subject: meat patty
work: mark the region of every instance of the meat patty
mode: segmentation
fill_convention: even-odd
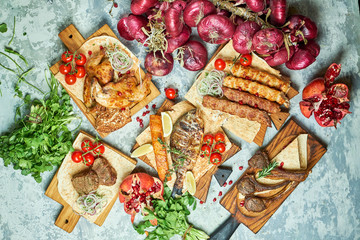
[[[260,212],[266,209],[266,206],[264,202],[261,198],[253,197],[246,197],[245,200],[245,205],[244,203],[245,208],[249,211],[256,212]]]
[[[96,172],[90,169],[91,170],[86,170],[78,173],[73,176],[72,179],[72,183],[76,191],[81,195],[88,194],[91,192],[96,190],[99,186],[99,178]]]
[[[115,184],[117,179],[117,174],[115,169],[113,168],[108,160],[102,157],[98,157],[94,162],[91,169],[96,173],[99,179],[99,184],[102,185],[111,186]]]

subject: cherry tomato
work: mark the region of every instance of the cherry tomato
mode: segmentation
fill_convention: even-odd
[[[94,162],[95,158],[94,157],[91,153],[88,153],[84,155],[84,164],[87,166],[91,166]]]
[[[103,154],[104,154],[105,150],[105,148],[103,144],[98,142],[99,143],[94,143],[93,148],[93,154],[97,156],[99,156]]]
[[[173,99],[177,97],[177,90],[176,90],[173,88],[167,88],[165,91],[166,97],[169,99]]]
[[[84,154],[80,151],[74,151],[72,154],[71,158],[73,162],[78,163],[83,161],[82,154]]]
[[[225,143],[220,142],[216,144],[214,148],[216,150],[220,153],[226,152],[225,151],[226,147]]]
[[[240,60],[240,64],[244,66],[250,66],[252,62],[252,56],[249,54],[243,54],[242,56],[241,54]]]
[[[76,66],[75,74],[74,74],[76,78],[81,78],[85,76],[85,68],[82,66]]]
[[[206,134],[203,139],[203,142],[211,146],[212,145],[214,140],[214,136],[211,134]]]
[[[83,152],[87,152],[93,150],[94,146],[91,140],[85,139],[87,140],[84,140],[81,144],[81,148]]]
[[[72,85],[76,83],[76,79],[75,75],[71,74],[66,74],[65,77],[65,81],[68,85]]]
[[[212,153],[210,157],[210,162],[214,165],[219,165],[221,162],[222,158],[220,153],[214,152],[216,153]]]
[[[61,64],[59,68],[60,73],[62,73],[64,75],[68,74],[68,72],[69,74],[71,70],[71,66],[70,64],[66,65],[68,64]]]
[[[225,61],[222,59],[217,59],[214,64],[215,65],[215,69],[220,71],[225,69],[226,65]]]
[[[215,139],[216,143],[221,142],[225,142],[225,137],[223,133],[219,132],[215,134]]]
[[[210,155],[211,151],[211,149],[209,145],[205,144],[203,144],[201,148],[201,152],[206,156],[208,157]]]
[[[73,53],[69,51],[65,51],[62,55],[61,58],[63,62],[68,63],[72,61],[73,57]]]
[[[76,54],[75,59],[76,66],[77,65],[81,66],[85,65],[86,61],[86,58],[84,54],[80,53],[81,54]]]

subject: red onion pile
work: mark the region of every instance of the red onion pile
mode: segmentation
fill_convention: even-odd
[[[213,44],[223,44],[232,38],[234,49],[241,54],[247,54],[251,52],[255,52],[266,60],[270,66],[286,65],[289,69],[296,70],[304,69],[314,62],[320,51],[320,47],[315,41],[318,32],[316,24],[310,19],[301,15],[287,16],[287,7],[286,0],[250,0],[224,1],[218,2],[217,7],[213,4],[212,0],[176,0],[172,2],[155,0],[132,0],[131,7],[132,14],[121,19],[118,23],[118,29],[120,36],[129,41],[136,40],[149,48],[145,65],[147,70],[157,76],[164,76],[172,71],[174,57],[185,68],[191,71],[197,71],[203,68],[207,61],[207,51],[202,42],[189,40],[192,32],[191,28],[196,27],[200,38],[204,41]],[[175,52],[175,57],[170,55]]]

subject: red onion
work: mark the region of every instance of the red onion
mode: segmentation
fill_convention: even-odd
[[[235,31],[235,26],[230,19],[224,16],[216,15],[217,14],[212,14],[202,19],[198,25],[197,28],[199,36],[205,41],[210,43],[217,44],[221,44],[226,42],[231,39]]]
[[[261,29],[261,26],[259,25],[255,22],[251,21],[247,21],[237,26],[235,32],[233,36],[233,46],[236,51],[242,54],[247,54],[251,52],[252,50],[252,39],[255,33]]]
[[[280,26],[285,24],[286,18],[287,7],[286,0],[270,0],[270,8],[271,12],[270,17],[270,23],[276,26]]]
[[[183,67],[191,71],[197,71],[201,69],[206,66],[207,60],[207,51],[203,44],[197,41],[190,40],[183,46],[184,50],[184,54],[182,60],[180,60],[180,63],[183,63]]]
[[[253,38],[253,50],[260,54],[270,54],[274,52],[278,51],[283,44],[284,41],[282,32],[279,30],[275,28],[269,28],[260,30],[256,33]]]
[[[260,12],[265,8],[265,4],[264,0],[245,0],[246,4],[247,4],[248,8],[254,12]]]
[[[308,51],[315,57],[317,57],[319,55],[320,51],[320,46],[313,40],[309,40],[311,41],[308,41],[306,45],[301,45],[302,48]]]
[[[293,15],[288,18],[289,25],[283,28],[283,32],[288,33],[290,33],[290,40],[295,43],[295,42],[299,42],[304,41],[303,36],[304,36],[306,40],[315,39],[317,36],[318,31],[317,28],[316,24],[310,19],[304,16],[300,15]]]
[[[186,43],[190,37],[191,33],[191,28],[186,25],[185,25],[181,33],[176,37],[167,39],[168,43],[168,47],[166,51],[166,53],[171,53],[176,49],[180,47]]]
[[[238,26],[239,25],[245,22],[244,21],[241,17],[235,15],[235,17],[229,19],[232,19],[234,24]]]
[[[119,21],[117,26],[120,36],[127,40],[133,40],[135,39],[140,42],[143,43],[147,38],[146,34],[142,31],[142,27],[146,27],[148,22],[146,18],[143,16],[139,16],[131,14],[127,17],[124,17]]]
[[[155,6],[158,2],[158,0],[132,0],[131,3],[130,8],[132,13],[136,15],[141,15],[145,13],[151,8]]]
[[[130,33],[130,28],[129,24],[128,17],[124,17],[120,19],[117,25],[117,28],[119,33],[121,37],[129,41],[130,41],[134,40],[134,36],[133,38]]]
[[[168,10],[166,10],[164,19],[167,33],[172,37],[176,37],[180,34],[182,30],[184,25],[183,18],[183,10],[186,6],[186,2],[185,2],[181,0],[176,0],[178,1],[173,2],[171,6]]]
[[[187,5],[185,9],[184,10],[184,20],[187,25],[191,27],[196,27],[200,21],[201,19],[210,14],[216,13],[216,9],[212,2],[211,2],[207,0],[194,0],[187,4]]]
[[[231,15],[231,13],[223,9],[217,8],[216,9],[216,14],[221,16],[230,17]]]
[[[290,54],[288,56],[288,52],[284,45],[279,51],[274,53],[269,56],[264,58],[265,61],[271,66],[277,66],[285,63],[293,56],[295,51],[295,47],[294,46],[290,46],[289,49]]]
[[[152,75],[159,76],[164,76],[168,74],[172,71],[174,62],[173,59],[172,55],[167,53],[163,55],[166,57],[164,58],[161,52],[157,51],[158,52],[149,52],[146,57],[145,60],[145,67],[149,73],[150,72]]]

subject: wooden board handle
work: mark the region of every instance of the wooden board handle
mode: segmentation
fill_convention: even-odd
[[[77,30],[73,24],[71,24],[61,32],[60,32],[58,36],[69,50],[70,51],[74,52],[81,47],[81,46],[85,41],[85,40],[78,30]]]
[[[240,224],[233,216],[230,216],[227,220],[218,227],[211,235],[209,240],[229,240],[230,238],[233,234]]]
[[[72,208],[68,205],[67,205],[63,207],[63,208],[55,222],[55,225],[68,232],[69,233],[71,233],[75,227],[78,221],[79,221],[80,215],[78,215],[74,213]]]

